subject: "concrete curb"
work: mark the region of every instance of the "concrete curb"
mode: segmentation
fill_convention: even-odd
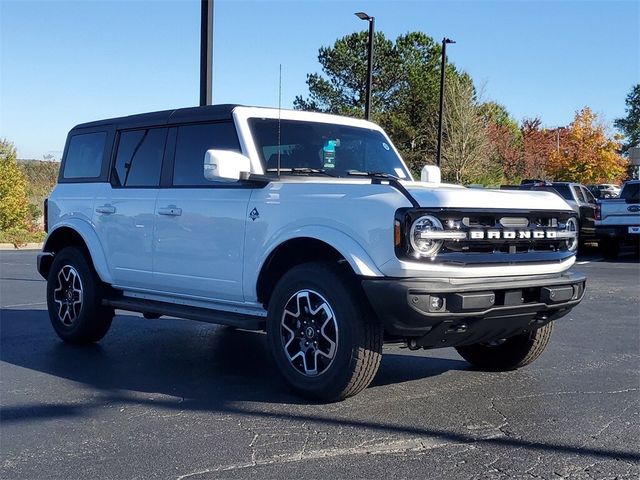
[[[0,243],[0,250],[41,250],[43,245],[43,243],[27,243],[17,248],[11,243]]]

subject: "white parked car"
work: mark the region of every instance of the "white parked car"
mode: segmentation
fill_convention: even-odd
[[[38,271],[48,280],[47,299],[52,325],[62,339],[73,344],[99,341],[108,331],[116,308],[144,313],[145,317],[174,316],[265,331],[275,363],[287,382],[300,394],[327,401],[339,400],[363,390],[376,375],[385,341],[403,341],[411,348],[455,347],[465,359],[481,369],[504,370],[522,367],[538,357],[549,341],[553,320],[563,317],[584,298],[585,276],[568,270],[574,264],[578,238],[576,214],[560,196],[546,192],[476,190],[438,183],[417,182],[382,129],[367,121],[323,114],[225,105],[165,111],[86,123],[72,129],[66,143],[59,180],[47,203],[48,236],[38,260]]]

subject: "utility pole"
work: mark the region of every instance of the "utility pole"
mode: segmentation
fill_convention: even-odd
[[[201,0],[201,30],[200,53],[200,106],[208,105],[212,105],[213,67],[213,40],[214,0]]]
[[[436,164],[440,168],[441,160],[442,128],[443,128],[444,99],[445,78],[446,62],[446,45],[456,43],[456,42],[446,37],[444,37],[442,41],[442,50],[441,69],[440,92],[439,117],[438,126],[438,138],[437,147]]]
[[[374,41],[375,21],[375,17],[370,16],[363,12],[358,12],[354,14],[362,20],[369,21],[368,44],[368,54],[367,77],[366,91],[365,108],[365,119],[368,120],[370,119],[371,104],[372,74],[374,54]]]
[[[557,127],[556,130],[557,149],[557,153],[561,152],[560,151],[560,131],[566,129],[566,127]]]

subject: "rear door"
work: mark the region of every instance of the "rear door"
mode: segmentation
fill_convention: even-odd
[[[236,182],[212,182],[205,179],[203,163],[207,149],[241,151],[233,122],[218,122],[181,125],[173,128],[170,136],[175,138],[175,153],[171,170],[170,187],[161,189],[156,202],[156,224],[154,274],[155,289],[185,297],[227,301],[243,301],[242,274],[245,225],[247,217],[247,208],[252,189],[248,185]]]
[[[111,172],[110,183],[104,183],[97,194],[94,206],[94,220],[97,232],[105,251],[114,281],[117,286],[126,287],[148,288],[153,276],[153,237],[155,218],[155,204],[159,189],[161,172],[167,134],[167,128],[141,128],[117,132],[117,145]]]

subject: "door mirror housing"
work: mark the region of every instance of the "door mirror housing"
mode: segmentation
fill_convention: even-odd
[[[434,165],[425,165],[421,171],[421,182],[434,183],[441,183],[441,172],[439,167]]]
[[[237,152],[232,151],[211,149],[206,152],[204,158],[204,177],[210,181],[237,181],[241,179],[241,174],[250,172],[251,167],[251,163],[249,158]]]

